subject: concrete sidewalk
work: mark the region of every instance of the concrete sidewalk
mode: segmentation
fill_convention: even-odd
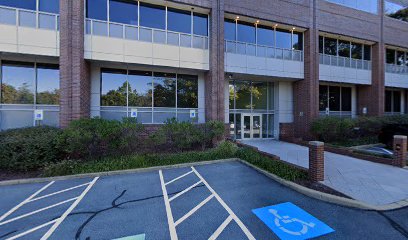
[[[404,200],[408,200],[408,170],[362,160],[333,153],[325,152],[325,179],[324,184],[357,200],[365,202],[374,205],[381,205],[388,204]],[[257,147],[259,150],[279,156],[283,160],[303,167],[308,168],[308,148],[303,146],[289,143],[272,140],[246,140],[242,143]]]

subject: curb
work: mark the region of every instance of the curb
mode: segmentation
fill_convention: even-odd
[[[0,181],[0,186],[5,186],[21,184],[38,183],[61,180],[66,180],[82,178],[93,177],[107,176],[128,174],[135,173],[140,173],[159,170],[164,169],[170,169],[188,167],[193,166],[206,165],[216,163],[229,162],[233,161],[237,161],[239,159],[233,158],[229,159],[225,159],[205,161],[179,164],[173,165],[169,165],[159,166],[144,168],[133,169],[112,171],[103,172],[89,173],[73,175],[60,176],[41,178],[36,178],[20,179],[12,180]]]

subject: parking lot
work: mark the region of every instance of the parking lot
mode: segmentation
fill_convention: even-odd
[[[319,237],[319,239],[408,239],[408,209],[384,212],[366,211],[344,207],[310,198],[285,187],[240,162],[233,161],[220,163],[131,174],[77,179],[30,184],[13,185],[0,187],[0,239],[118,239],[128,237],[127,239],[253,239],[280,239],[252,210],[288,202],[292,203],[329,226],[335,231]],[[297,222],[287,227],[295,230],[302,227]]]

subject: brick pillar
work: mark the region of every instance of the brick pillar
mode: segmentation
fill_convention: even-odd
[[[407,136],[395,135],[397,136],[394,136],[393,146],[394,152],[393,165],[397,167],[401,167],[402,168],[406,166],[407,156]]]
[[[225,97],[224,89],[225,90],[224,55],[224,0],[216,0],[212,1],[212,5],[210,27],[210,49],[210,69],[205,76],[205,109],[206,121],[213,120],[225,121],[225,105],[224,101]]]
[[[60,0],[60,123],[61,127],[66,127],[72,120],[90,116],[90,88],[89,65],[84,58],[84,0]]]
[[[312,141],[310,142],[309,143],[309,177],[311,181],[316,182],[320,181],[324,181],[324,142]]]

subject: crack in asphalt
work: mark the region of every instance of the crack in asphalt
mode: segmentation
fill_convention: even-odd
[[[4,238],[12,234],[17,232],[17,230],[13,230],[15,231],[12,231],[3,235],[0,236],[0,239]]]
[[[385,214],[385,212],[381,212],[377,211],[377,213],[384,217],[396,231],[400,232],[402,235],[408,239],[408,232],[403,226],[399,224],[394,220],[390,217]]]

